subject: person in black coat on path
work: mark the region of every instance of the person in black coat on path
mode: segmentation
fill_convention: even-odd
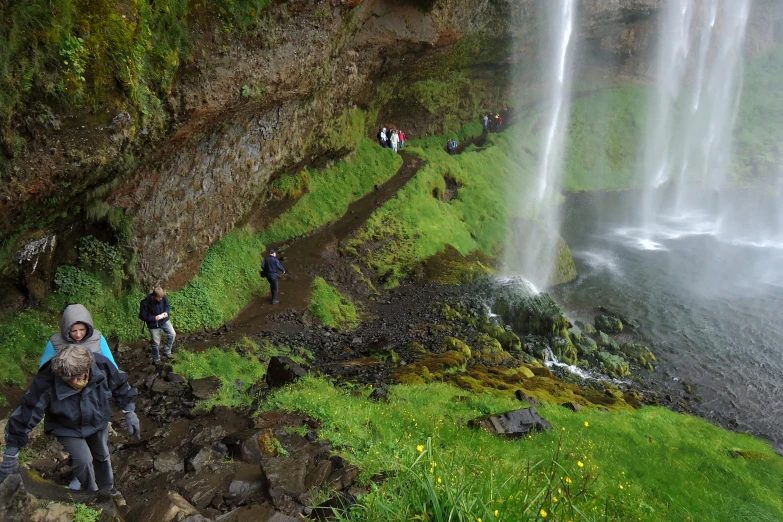
[[[263,277],[265,277],[269,283],[272,296],[272,304],[278,304],[278,271],[285,273],[285,269],[279,260],[278,261],[276,252],[273,248],[264,260],[261,269]]]

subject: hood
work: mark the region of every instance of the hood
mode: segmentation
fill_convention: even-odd
[[[72,325],[78,322],[86,324],[88,331],[85,340],[90,339],[94,332],[93,320],[88,310],[81,304],[72,304],[67,306],[63,312],[60,323],[60,332],[63,339],[70,343],[76,342],[68,336]]]

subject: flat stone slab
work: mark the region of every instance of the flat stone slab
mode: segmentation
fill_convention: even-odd
[[[532,431],[540,431],[551,430],[552,426],[547,420],[542,418],[533,407],[511,411],[503,414],[486,416],[475,419],[470,421],[470,425],[476,427],[480,427],[496,434],[511,437],[519,437],[527,434]]]

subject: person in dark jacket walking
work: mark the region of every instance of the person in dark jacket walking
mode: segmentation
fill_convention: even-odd
[[[67,345],[41,367],[19,406],[8,419],[5,434],[6,447],[0,469],[0,484],[9,475],[18,470],[18,451],[27,444],[30,432],[44,418],[44,432],[55,436],[71,456],[73,474],[83,490],[94,491],[106,489],[114,496],[121,497],[115,488],[108,444],[108,424],[112,414],[108,396],[113,396],[117,406],[124,412],[129,437],[140,439],[140,424],[134,411],[137,391],[129,385],[127,375],[105,356],[78,345]]]
[[[161,361],[161,355],[159,349],[162,336],[162,331],[166,333],[167,339],[166,344],[163,350],[162,356],[168,359],[173,357],[172,353],[172,349],[176,334],[169,317],[170,307],[169,301],[161,287],[156,287],[140,304],[139,318],[145,322],[150,332],[150,340],[153,362],[158,365]]]
[[[263,276],[266,278],[270,285],[270,289],[272,296],[272,304],[278,304],[278,271],[285,273],[285,269],[278,259],[276,251],[273,249],[269,251],[269,255],[263,261],[261,269]]]

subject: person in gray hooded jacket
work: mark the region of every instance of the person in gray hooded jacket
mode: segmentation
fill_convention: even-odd
[[[94,353],[99,353],[103,355],[113,363],[115,367],[118,367],[107,342],[99,330],[94,328],[90,312],[81,304],[69,304],[64,310],[60,322],[60,331],[51,336],[46,346],[39,365],[39,369],[65,346],[72,344],[84,346]]]
[[[106,489],[116,496],[120,496],[114,487],[108,444],[108,424],[112,414],[108,397],[113,397],[117,405],[124,413],[129,437],[140,438],[140,424],[134,410],[137,391],[128,384],[128,377],[104,356],[79,345],[67,345],[41,367],[19,406],[8,419],[5,432],[6,448],[0,468],[0,482],[18,469],[18,453],[28,442],[29,433],[44,418],[44,432],[55,436],[71,456],[73,474],[81,488],[90,491]]]

